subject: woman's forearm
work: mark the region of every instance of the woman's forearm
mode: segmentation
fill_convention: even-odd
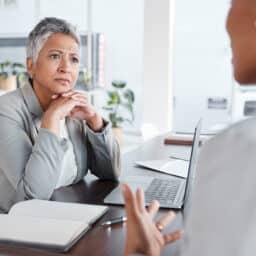
[[[55,114],[51,112],[50,113],[46,112],[45,112],[43,116],[41,124],[41,128],[43,128],[47,129],[51,132],[55,134],[56,136],[60,137],[60,118]]]

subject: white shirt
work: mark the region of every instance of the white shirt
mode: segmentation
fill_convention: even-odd
[[[69,137],[65,119],[64,119],[60,121],[60,137],[66,139],[68,143],[68,148],[62,161],[62,163],[60,175],[57,183],[55,187],[56,189],[60,187],[71,185],[75,179],[77,175],[77,166],[76,164],[74,151],[72,143]],[[36,127],[40,128],[41,124],[41,120],[36,121]]]
[[[206,142],[201,150],[197,168],[192,201],[191,208],[185,228],[185,244],[182,256],[251,256],[256,254],[256,245],[255,241],[256,233],[256,194],[255,190],[256,186],[256,135],[255,131],[256,123],[256,118],[252,118],[235,124],[230,127]]]
[[[62,162],[62,164],[60,176],[55,188],[59,188],[59,187],[71,185],[75,179],[77,175],[77,168],[73,146],[70,140],[65,120],[64,118],[62,121],[61,119],[60,130],[60,137],[62,138],[66,138],[68,142],[68,149]]]

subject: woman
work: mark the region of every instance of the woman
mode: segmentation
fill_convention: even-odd
[[[95,110],[88,100],[86,95],[73,90],[78,77],[80,58],[80,40],[75,28],[64,20],[53,18],[45,18],[35,26],[29,35],[27,47],[27,67],[30,83],[15,91],[2,96],[0,102],[0,212],[6,212],[17,201],[33,198],[49,199],[57,188],[70,185],[81,181],[89,170],[99,178],[116,180],[120,172],[119,147],[112,134],[110,126]]]
[[[193,192],[193,201],[190,214],[186,224],[186,238],[181,255],[198,256],[232,256],[236,255],[249,256],[254,255],[256,250],[255,237],[256,230],[255,186],[256,174],[255,170],[256,138],[255,134],[256,118],[251,118],[233,125],[204,144],[198,164],[195,188]],[[160,255],[161,249],[167,244],[181,237],[180,231],[165,236],[161,232],[174,216],[170,213],[156,224],[152,220],[152,216],[156,213],[157,207],[156,205],[152,215],[152,205],[148,213],[144,208],[143,195],[141,190],[138,190],[135,197],[127,185],[123,185],[123,193],[126,206],[127,220],[127,233],[125,251],[125,255],[131,255],[135,253],[141,253],[145,255]],[[227,30],[230,36],[233,59],[234,77],[241,84],[256,84],[256,0],[233,0],[227,19]]]

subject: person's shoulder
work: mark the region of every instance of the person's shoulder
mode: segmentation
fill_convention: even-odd
[[[230,175],[229,171],[239,173],[242,167],[248,166],[248,163],[253,164],[252,166],[254,166],[256,151],[256,118],[251,118],[233,124],[219,133],[209,140],[204,143],[201,151],[200,152],[199,165],[199,169],[204,171],[199,171],[199,176],[202,178],[206,177],[207,180],[209,176],[213,177],[219,173],[222,173],[221,178],[225,175]]]
[[[2,95],[1,97],[0,95],[0,109],[1,109],[7,106],[16,106],[16,105],[21,103],[24,102],[21,91],[21,89],[19,88],[15,90]]]
[[[0,97],[0,116],[10,117],[14,117],[18,115],[20,115],[20,111],[22,111],[25,106],[25,105],[21,90],[20,88],[17,89],[11,92],[9,92],[1,96]]]
[[[232,124],[219,133],[214,136],[213,138],[208,141],[207,141],[206,145],[209,144],[213,144],[222,142],[222,144],[226,143],[231,144],[236,142],[237,143],[244,143],[247,141],[251,141],[249,142],[255,141],[256,143],[256,117],[252,117],[254,118],[248,118]]]

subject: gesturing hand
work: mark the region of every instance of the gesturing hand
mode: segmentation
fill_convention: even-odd
[[[170,243],[182,237],[183,231],[176,231],[176,232],[164,235],[160,232],[175,218],[175,214],[171,211],[167,214],[155,224],[152,219],[153,219],[159,208],[159,204],[156,200],[149,206],[147,211],[144,206],[144,195],[141,189],[136,190],[136,195],[134,195],[128,185],[122,184],[122,189],[127,217],[127,230],[126,235],[125,256],[134,253],[140,253],[144,254],[148,256],[155,256],[160,255],[161,250],[165,245]]]

